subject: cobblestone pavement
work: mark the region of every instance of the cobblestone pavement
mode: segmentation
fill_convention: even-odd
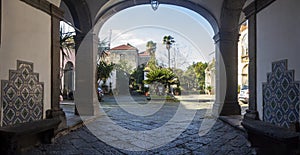
[[[209,99],[205,99],[199,100],[195,97],[187,96],[182,104],[176,103],[166,103],[159,106],[161,101],[152,101],[155,106],[146,107],[147,111],[141,107],[137,106],[137,102],[140,106],[146,105],[147,101],[142,97],[135,97],[134,101],[126,102],[127,98],[117,100],[110,98],[105,98],[101,105],[104,115],[80,128],[64,136],[59,138],[52,144],[42,145],[31,150],[26,154],[44,154],[48,155],[55,154],[62,154],[66,155],[73,154],[84,154],[88,155],[107,154],[111,154],[115,155],[122,154],[167,154],[171,155],[182,154],[217,155],[242,155],[253,154],[254,150],[249,147],[247,141],[243,132],[235,129],[219,120],[216,120],[210,117],[210,110],[212,103]],[[180,106],[184,107],[184,112],[176,119],[173,118],[179,113]],[[139,110],[148,115],[135,115],[130,112]],[[152,110],[158,108],[158,111]]]

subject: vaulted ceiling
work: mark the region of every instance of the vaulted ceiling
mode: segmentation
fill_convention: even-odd
[[[88,27],[93,25],[100,20],[100,21],[104,22],[110,17],[119,11],[134,6],[144,4],[150,4],[150,0],[61,0],[66,4],[62,4],[61,7],[66,12],[65,19],[71,21],[72,21],[70,13],[72,16],[74,21],[74,25],[79,28],[84,28],[83,23],[88,25]],[[160,4],[168,4],[182,6],[197,12],[206,18],[213,26],[216,34],[220,28],[231,29],[228,27],[236,26],[237,22],[239,23],[244,20],[244,16],[242,12],[242,7],[246,4],[254,0],[158,0]],[[236,16],[233,18],[239,18],[228,22],[228,18],[231,16]],[[84,19],[79,19],[80,18],[86,18]],[[79,18],[75,20],[74,18]],[[48,0],[53,1],[55,0]]]
[[[224,0],[182,0],[185,1],[189,1],[193,3],[202,7],[210,12],[217,21],[219,21],[220,16],[222,8],[222,5]],[[97,10],[101,9],[101,11],[99,12],[93,12],[92,16],[95,17],[96,17],[97,13],[100,14],[102,10],[103,11],[107,10],[107,9],[112,7],[122,2],[129,1],[127,0],[110,0],[105,2],[108,2],[104,4],[104,1],[106,0],[87,0],[87,2],[91,10]],[[160,4],[179,4],[181,3],[177,0],[178,1],[172,0],[158,0]],[[150,0],[134,0],[133,4],[134,3],[139,4],[149,4],[150,6]]]

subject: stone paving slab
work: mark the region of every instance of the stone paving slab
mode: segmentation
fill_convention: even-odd
[[[120,154],[139,155],[165,154],[170,155],[193,154],[198,155],[213,155],[217,154],[224,155],[230,154],[235,155],[242,155],[255,154],[254,149],[250,148],[245,137],[245,133],[236,129],[220,120],[215,120],[211,117],[207,117],[207,109],[201,104],[186,105],[187,109],[195,110],[195,114],[188,126],[171,141],[165,144],[161,142],[176,134],[181,129],[179,124],[185,124],[189,119],[183,119],[175,121],[170,121],[175,114],[177,105],[176,103],[168,104],[154,115],[144,116],[138,116],[128,113],[118,106],[111,107],[108,102],[102,107],[103,111],[106,115],[102,117],[98,118],[82,127],[64,136],[59,138],[52,144],[44,144],[29,151],[25,154],[36,155],[67,155],[71,154],[86,155],[116,155]],[[157,133],[149,132],[157,130],[162,133]],[[107,116],[114,124],[105,119]],[[167,123],[169,127],[162,128]],[[129,151],[131,150],[144,150],[142,151]],[[208,125],[213,122],[212,126]],[[125,130],[118,130],[120,129],[127,129]],[[159,128],[163,130],[158,130]]]
[[[67,135],[56,140],[55,144],[42,145],[26,153],[29,154],[43,154],[47,155],[56,154],[84,154],[88,155],[97,154],[173,154],[171,155],[180,154],[206,154],[204,155],[213,154],[229,154],[244,155],[251,154],[255,151],[249,147],[243,132],[239,131],[224,123],[218,120],[215,125],[223,127],[215,129],[215,127],[207,134],[201,137],[197,134],[184,136],[187,132],[182,133],[178,138],[166,145],[159,148],[147,151],[141,152],[128,151],[120,149],[115,148],[108,145],[102,141],[98,139],[86,128],[88,127],[83,127],[72,132]]]

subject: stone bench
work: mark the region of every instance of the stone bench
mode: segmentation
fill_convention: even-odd
[[[242,123],[242,125],[245,129],[247,133],[248,138],[249,142],[250,140],[251,146],[256,148],[257,154],[273,154],[271,155],[282,154],[286,155],[293,154],[297,154],[296,152],[298,148],[299,135],[300,135],[299,133],[290,129],[284,127],[280,127],[276,125],[267,122],[259,121],[261,120],[244,119]]]
[[[45,119],[41,120],[38,120],[30,122],[23,123],[2,127],[0,129],[0,148],[1,154],[20,154],[25,151],[36,145],[43,143],[51,143],[54,136],[54,132],[57,128],[61,120],[57,119]]]

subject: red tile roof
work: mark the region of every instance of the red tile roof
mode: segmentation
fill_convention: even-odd
[[[125,45],[122,45],[115,47],[109,50],[137,50],[137,48],[129,44]]]
[[[140,53],[139,52],[139,56],[150,56],[149,52],[145,51]]]

